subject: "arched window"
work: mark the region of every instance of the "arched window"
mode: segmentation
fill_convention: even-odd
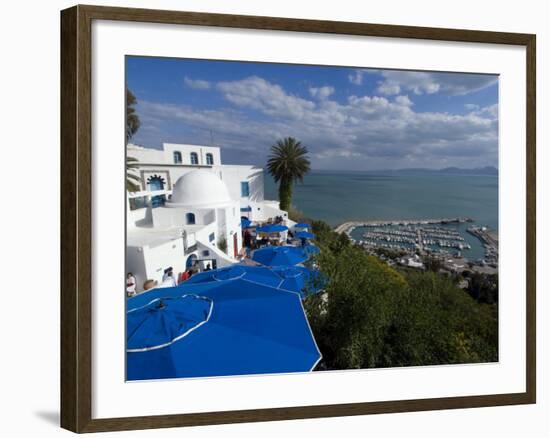
[[[177,151],[174,151],[173,154],[173,159],[175,164],[181,164],[182,162],[182,157],[181,152]]]
[[[186,262],[186,269],[190,269],[194,266],[197,261],[197,255],[195,254],[191,254],[188,258]]]
[[[208,165],[212,165],[214,164],[214,160],[213,155],[214,154],[208,153],[206,155],[206,164]]]
[[[198,154],[195,152],[191,152],[190,155],[190,161],[192,165],[196,165],[199,164],[198,161]]]
[[[161,176],[154,174],[156,175],[150,176],[147,180],[147,184],[148,188],[151,192],[164,190],[165,186],[165,180]],[[158,207],[164,205],[165,201],[165,195],[158,195],[151,198],[151,204],[153,208]]]
[[[196,223],[195,220],[195,215],[192,213],[187,213],[186,216],[186,223],[189,225],[194,225]]]

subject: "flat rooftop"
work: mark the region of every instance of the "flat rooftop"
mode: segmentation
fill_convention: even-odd
[[[153,247],[182,238],[181,233],[183,229],[188,233],[192,233],[205,227],[205,225],[190,225],[183,228],[175,227],[167,229],[155,229],[151,227],[138,227],[127,229],[127,240],[126,247],[141,247],[148,246]]]

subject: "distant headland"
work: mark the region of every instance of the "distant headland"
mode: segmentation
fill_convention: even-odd
[[[313,169],[313,171],[321,173],[325,172],[330,173],[340,172],[353,173],[365,173],[375,175],[386,175],[390,174],[399,175],[467,175],[492,176],[498,176],[499,172],[497,168],[493,166],[487,166],[483,167],[470,168],[448,167],[439,169],[423,168],[413,168],[391,169],[369,170],[360,171],[354,170],[340,170],[318,169]]]

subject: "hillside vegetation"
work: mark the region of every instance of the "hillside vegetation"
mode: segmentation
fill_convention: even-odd
[[[323,357],[317,369],[342,369],[489,362],[498,361],[498,303],[488,304],[478,301],[458,287],[451,278],[432,272],[397,271],[350,242],[346,235],[335,233],[325,222],[313,221],[312,226],[321,250],[316,260],[320,269],[329,280],[325,294],[310,295],[304,303],[313,332]]]

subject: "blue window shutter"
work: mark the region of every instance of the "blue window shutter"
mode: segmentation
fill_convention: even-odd
[[[246,181],[242,182],[241,183],[241,196],[244,197],[248,197],[249,195],[249,183]]]

